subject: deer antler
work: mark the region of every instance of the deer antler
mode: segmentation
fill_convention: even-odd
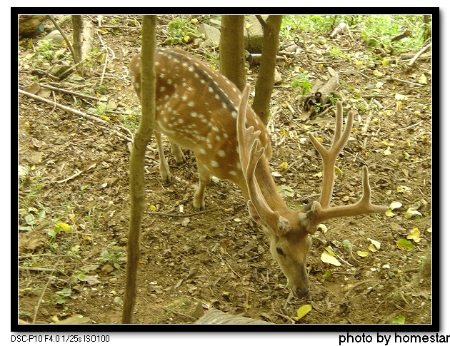
[[[284,222],[281,222],[279,213],[271,209],[264,197],[255,176],[255,170],[259,161],[264,154],[265,148],[263,147],[259,138],[261,131],[255,131],[253,125],[246,129],[246,113],[249,94],[249,89],[246,84],[239,106],[237,118],[237,133],[239,153],[240,160],[248,191],[249,199],[249,208],[253,208],[266,226],[272,230],[277,231],[283,231]]]
[[[308,229],[311,233],[315,231],[315,226],[322,221],[332,218],[338,217],[353,216],[363,214],[384,212],[388,208],[383,206],[371,204],[371,190],[369,180],[369,176],[367,167],[363,167],[362,172],[362,179],[363,193],[361,199],[357,202],[353,204],[344,206],[329,207],[333,191],[335,164],[337,157],[347,143],[351,130],[353,122],[353,113],[349,113],[343,135],[342,132],[343,119],[342,112],[342,103],[338,101],[336,115],[336,125],[334,138],[331,146],[328,150],[310,134],[309,137],[314,146],[322,157],[323,177],[322,189],[319,202],[314,202],[311,209],[308,219],[310,223]]]

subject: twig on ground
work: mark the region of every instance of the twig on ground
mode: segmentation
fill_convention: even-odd
[[[373,114],[372,113],[371,111],[368,116],[365,124],[362,129],[361,133],[364,135],[367,133],[371,120]]]
[[[105,44],[98,30],[96,30],[97,35],[102,46],[106,53],[105,57],[105,61],[103,67],[99,85],[102,85],[106,71],[107,66],[109,61],[109,56],[111,53],[111,60],[113,60],[115,59],[115,55],[113,50],[108,46]]]
[[[38,301],[37,305],[36,305],[32,323],[35,324],[36,322],[38,312],[45,293],[50,283],[53,279],[53,273],[56,269],[59,263],[59,261],[57,261],[54,266],[53,269],[51,269],[50,275],[43,289]]]
[[[46,99],[37,95],[32,94],[23,90],[19,89],[19,93],[35,99],[48,104],[55,105],[59,108],[73,114],[77,115],[105,126],[112,131],[118,136],[122,139],[127,140],[125,141],[131,142],[133,138],[130,138],[111,127],[108,122],[80,111],[63,105]]]
[[[53,113],[55,111],[56,107],[56,96],[54,91],[53,90],[51,91],[53,98],[53,102],[55,103],[52,109],[51,113]]]
[[[40,84],[41,87],[46,88],[52,90],[59,91],[64,93],[73,95],[78,96],[82,98],[86,98],[98,101],[100,100],[96,97],[84,94],[69,90],[52,86],[47,84]]]
[[[423,87],[424,85],[422,84],[410,81],[404,80],[394,77],[391,76],[390,79],[391,80],[397,81],[403,83],[410,84],[410,85]]]
[[[346,299],[348,295],[349,295],[351,291],[360,286],[367,283],[373,282],[377,282],[379,280],[373,279],[369,279],[367,280],[361,281],[357,283],[351,287],[349,289],[345,294],[344,297],[344,299]]]
[[[425,46],[409,61],[407,65],[411,67],[419,57],[431,47],[431,42]]]
[[[87,171],[88,171],[96,166],[96,163],[95,163],[91,165],[85,170],[82,170],[74,174],[73,175],[66,178],[58,181],[54,181],[55,183],[60,184],[66,182],[75,178]]]
[[[273,313],[279,316],[288,321],[292,324],[295,324],[295,320],[290,317],[286,315],[273,310]]]
[[[18,266],[18,269],[21,270],[35,271],[48,272],[54,272],[55,270],[55,268],[52,269],[52,268],[33,267],[30,267]],[[60,271],[58,271],[62,273],[64,272]]]

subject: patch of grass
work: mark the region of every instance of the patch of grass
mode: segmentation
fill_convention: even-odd
[[[117,246],[114,242],[113,244],[106,249],[101,252],[100,259],[102,263],[107,263],[111,264],[114,268],[119,269],[120,269],[121,263],[125,263],[125,252],[122,247]]]
[[[299,73],[294,79],[291,84],[293,88],[300,88],[302,92],[303,95],[309,94],[311,92],[312,86],[312,82],[310,81],[310,77],[308,73],[304,72],[303,73]]]
[[[43,177],[39,175],[32,175],[32,171],[28,171],[25,175],[21,176],[19,182],[19,191],[21,192],[19,195],[19,202],[20,208],[19,213],[21,216],[21,211],[26,211],[26,213],[33,211],[33,213],[37,214],[38,210],[42,210],[40,203],[37,200],[41,192],[41,191],[45,189],[46,185],[43,181]]]
[[[127,128],[132,132],[136,131],[139,125],[140,115],[140,111],[131,111],[130,113],[126,114],[123,115],[120,122],[123,126]]]
[[[284,16],[280,31],[280,35],[282,39],[292,39],[300,34],[318,34],[322,35],[328,33],[340,22],[344,22],[348,24],[352,30],[356,28],[361,32],[361,37],[366,43],[371,48],[392,46],[401,49],[416,49],[422,46],[424,33],[431,25],[424,23],[422,15],[294,15],[292,16]],[[411,36],[398,41],[391,44],[391,39],[406,30],[411,31]]]
[[[422,38],[424,27],[423,16],[415,15],[406,15],[402,16],[398,15],[381,15],[377,16],[374,15],[370,16],[362,16],[363,18],[358,25],[361,30],[361,36],[367,45],[372,48],[393,46],[403,49],[416,49],[421,47],[424,39]],[[391,44],[391,39],[405,31],[408,30],[411,32],[411,36]]]
[[[334,58],[345,59],[347,58],[347,54],[342,51],[342,50],[335,46],[333,46],[329,49],[328,54],[329,52],[330,56]]]
[[[325,33],[331,30],[337,20],[337,16],[329,15],[296,15],[292,16],[284,16],[282,22],[280,32],[280,37],[287,39],[291,39],[299,33],[308,33],[312,32],[319,33]]]
[[[218,71],[220,62],[219,59],[219,55],[218,51],[211,50],[210,52],[208,49],[206,57],[206,59],[209,63],[209,67],[210,65],[214,70]]]
[[[37,42],[36,49],[36,58],[50,62],[53,60],[54,52],[56,47],[55,46],[52,40],[40,40]]]

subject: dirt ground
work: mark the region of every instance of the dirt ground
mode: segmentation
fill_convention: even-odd
[[[402,203],[391,215],[373,215],[327,221],[325,231],[316,232],[308,262],[311,287],[308,297],[287,300],[286,278],[270,255],[265,234],[249,218],[244,199],[237,187],[226,181],[212,180],[207,190],[206,212],[196,213],[191,204],[193,193],[198,180],[194,156],[186,151],[187,163],[177,166],[166,142],[170,168],[176,178],[172,185],[163,185],[159,178],[158,158],[155,141],[148,147],[146,171],[146,212],[143,222],[135,322],[169,324],[192,323],[211,307],[230,313],[281,324],[427,324],[431,323],[431,277],[428,265],[431,254],[431,67],[429,60],[420,60],[410,69],[397,56],[385,55],[391,62],[385,65],[364,59],[367,49],[357,37],[353,41],[344,35],[334,39],[316,34],[303,43],[307,50],[278,63],[282,81],[275,88],[271,104],[273,117],[269,127],[274,151],[271,163],[277,184],[284,189],[289,206],[297,207],[318,197],[321,184],[319,158],[307,137],[310,131],[328,143],[333,134],[334,120],[332,111],[312,119],[301,117],[301,93],[291,87],[295,72],[308,71],[313,79],[328,79],[327,66],[340,73],[340,94],[345,103],[345,115],[350,108],[358,111],[350,141],[337,163],[339,169],[333,203],[343,204],[358,200],[360,193],[360,171],[364,164],[369,168],[374,201],[379,204]],[[58,92],[40,91],[46,98],[82,111],[94,113],[106,109],[100,117],[108,123],[104,126],[22,95],[19,99],[19,318],[28,323],[56,323],[81,314],[85,323],[120,324],[124,290],[129,204],[128,171],[129,143],[111,129],[117,124],[135,126],[139,117],[139,103],[130,83],[127,64],[140,47],[140,31],[134,18],[104,18],[109,27],[99,29],[94,44],[97,54],[87,64],[85,78],[73,74],[57,86],[99,98],[94,100]],[[19,88],[25,89],[35,82],[47,83],[51,80],[35,71],[51,67],[53,61],[36,68],[33,53],[38,39],[19,42]],[[321,254],[330,246],[341,264],[336,266],[322,262]],[[206,60],[209,49],[187,44],[181,47]],[[297,309],[308,303],[313,309],[297,321]],[[258,66],[249,69],[248,82],[254,87]],[[339,47],[347,57],[331,57],[330,47]],[[164,20],[158,35],[158,43],[164,42]],[[420,232],[420,238],[407,239],[415,228]],[[409,207],[421,214],[409,218]],[[348,56],[355,56],[364,63],[356,64]],[[378,250],[369,240],[380,242]],[[62,27],[70,33],[70,24]]]

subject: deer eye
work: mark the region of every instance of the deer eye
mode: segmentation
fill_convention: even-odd
[[[279,255],[284,256],[285,256],[285,254],[283,250],[279,247],[277,247],[276,250]]]

